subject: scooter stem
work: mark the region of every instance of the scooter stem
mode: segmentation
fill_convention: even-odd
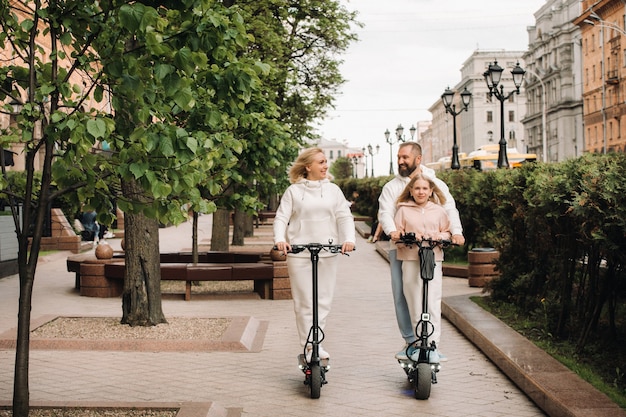
[[[311,363],[320,363],[319,350],[319,330],[318,307],[318,271],[319,253],[322,248],[320,247],[315,247],[313,248],[309,248],[311,254],[312,266],[312,288],[313,304],[312,312],[313,316],[312,319],[312,337],[313,339]]]

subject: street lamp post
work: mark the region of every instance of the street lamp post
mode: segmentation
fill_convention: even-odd
[[[355,155],[352,156],[353,168],[353,177],[358,179],[358,166],[360,162],[360,157]]]
[[[380,145],[376,145],[375,151],[374,153],[374,149],[371,144],[368,144],[367,148],[367,152],[366,153],[366,148],[362,148],[364,154],[366,158],[365,171],[365,177],[367,177],[367,159],[368,155],[369,155],[371,163],[371,177],[374,177],[374,168],[373,159],[374,155],[378,154],[378,153],[380,149]]]
[[[504,93],[504,88],[501,83],[498,91],[498,85],[500,82],[503,69],[494,61],[483,74],[487,85],[489,89],[489,95],[494,96],[500,101],[501,135],[499,146],[498,162],[497,164],[498,168],[509,168],[507,153],[507,145],[504,132],[504,102],[514,94],[519,94],[521,85],[524,77],[525,71],[519,65],[519,61],[511,71],[513,77],[513,81],[516,88],[507,94]]]
[[[369,156],[366,152],[366,148],[364,147],[361,149],[365,159],[365,168],[364,177],[367,178],[368,176],[368,160]]]
[[[394,144],[401,142],[405,142],[405,138],[403,134],[404,130],[403,126],[400,123],[395,130],[396,136],[396,140],[391,139],[389,130],[387,128],[384,134],[386,142],[390,145],[390,165],[389,174],[393,176],[393,151],[392,149]],[[409,129],[411,136],[411,142],[414,139],[415,133],[417,129],[413,126]]]
[[[456,116],[463,112],[464,110],[467,111],[472,95],[466,88],[460,94],[463,107],[458,111],[456,111],[456,106],[453,102],[454,96],[455,93],[448,87],[441,96],[446,112],[451,114],[453,118],[453,143],[451,165],[451,169],[456,170],[460,169],[460,164],[459,160],[457,139]]]

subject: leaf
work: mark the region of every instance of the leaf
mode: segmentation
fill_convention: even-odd
[[[59,38],[61,43],[66,46],[70,45],[72,41],[72,37],[70,33],[69,32],[65,32],[61,34],[60,38]]]
[[[121,6],[119,14],[122,26],[131,32],[135,32],[139,29],[145,7],[139,3],[135,3],[131,5],[127,4]]]
[[[97,85],[94,91],[93,97],[95,101],[99,103],[102,102],[103,98],[103,88],[101,85]]]
[[[88,133],[92,135],[96,139],[100,138],[104,138],[106,133],[106,125],[103,120],[99,119],[93,120],[94,119],[87,121],[87,129]]]
[[[129,168],[135,179],[141,178],[146,173],[147,167],[148,169],[147,164],[143,163],[134,163],[130,164]]]

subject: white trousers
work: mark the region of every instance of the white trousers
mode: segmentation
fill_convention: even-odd
[[[420,272],[420,265],[419,261],[403,261],[402,266],[403,288],[414,330],[421,317],[422,310],[423,288],[423,283]],[[429,338],[429,343],[434,340],[438,348],[440,343],[441,329],[441,310],[442,288],[442,262],[437,260],[434,274],[434,278],[428,282],[428,311],[430,315],[430,320],[434,328],[434,332]]]
[[[287,263],[291,286],[291,291],[296,319],[296,323],[300,341],[302,347],[304,347],[307,340],[308,335],[313,323],[313,310],[312,269],[312,265],[310,257],[301,257],[287,256]],[[329,257],[320,257],[318,264],[318,326],[323,330],[325,327],[327,317],[330,311],[333,298],[336,280],[338,262],[339,256],[333,256]]]

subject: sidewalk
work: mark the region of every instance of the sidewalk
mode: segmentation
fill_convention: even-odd
[[[67,405],[98,402],[113,406],[123,403],[213,403],[213,409],[205,416],[409,416],[495,416],[526,417],[546,415],[465,336],[447,320],[443,322],[441,350],[448,356],[428,401],[414,400],[412,389],[393,355],[402,345],[395,322],[389,282],[388,264],[373,246],[359,236],[356,253],[342,258],[333,309],[328,320],[324,346],[332,355],[331,369],[319,400],[310,399],[295,358],[299,351],[292,302],[288,300],[262,300],[252,297],[196,299],[186,302],[179,299],[162,300],[166,317],[251,317],[269,323],[260,352],[243,353],[228,351],[192,352],[53,350],[30,350],[30,398],[33,405],[62,401]],[[73,288],[74,276],[65,269],[66,253],[40,260],[33,297],[32,319],[45,315],[97,317],[121,317],[121,300],[80,297]],[[469,288],[465,279],[443,278],[447,314],[478,344],[482,336],[462,321],[478,317],[479,313],[467,309],[467,296],[479,293],[479,289]],[[19,290],[17,276],[0,279],[0,333],[16,326]],[[161,251],[189,250],[191,246],[191,222],[160,230]],[[12,403],[14,350],[0,350],[0,406]],[[271,248],[271,226],[261,226],[245,245]],[[209,244],[210,216],[200,216],[199,245]],[[579,409],[587,399],[583,392],[573,393],[572,401]],[[621,415],[609,405],[608,414],[586,412],[586,416]],[[492,344],[490,356],[497,358],[496,349]],[[531,393],[537,394],[538,388],[527,386]],[[494,325],[481,321],[484,330]],[[115,249],[119,241],[112,240]]]

